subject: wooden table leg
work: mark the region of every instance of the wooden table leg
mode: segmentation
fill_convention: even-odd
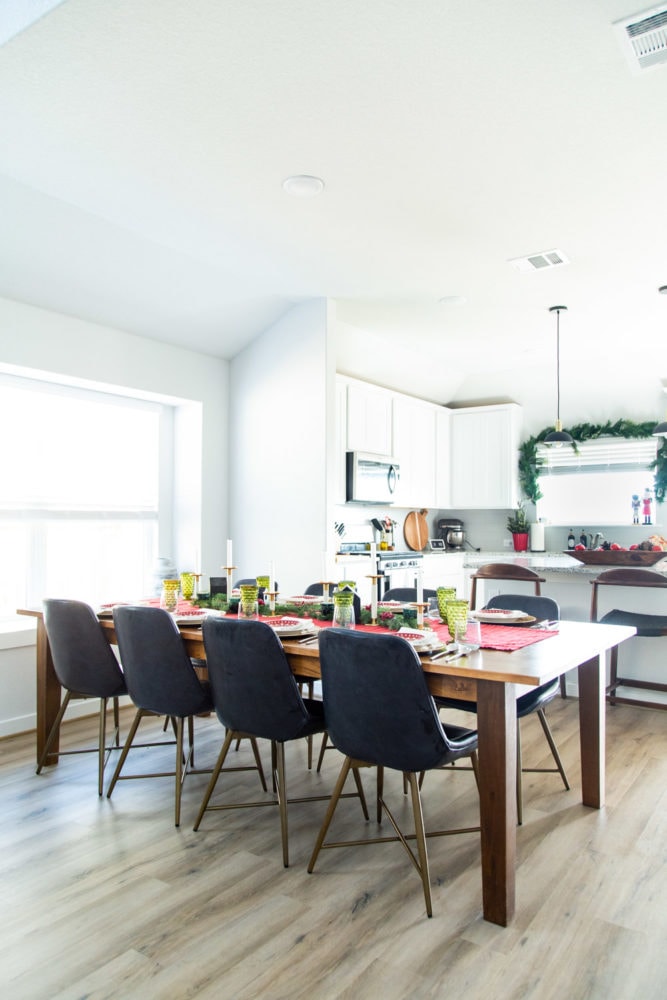
[[[516,832],[517,818],[516,793],[516,692],[515,685],[479,680],[477,686],[479,749],[479,779],[483,904],[483,915],[486,920],[506,927],[515,913]]]
[[[605,801],[605,742],[606,720],[605,687],[605,655],[601,654],[582,664],[578,668],[580,740],[582,786],[582,801],[585,805],[595,808],[603,808]]]
[[[39,617],[37,621],[36,652],[36,759],[39,761],[47,739],[60,708],[61,696],[61,687],[55,672],[43,619]],[[47,765],[56,765],[58,761],[59,733],[52,744],[52,749],[46,761]]]

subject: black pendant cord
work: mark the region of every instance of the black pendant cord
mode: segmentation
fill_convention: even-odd
[[[557,366],[557,419],[559,430],[560,428],[560,334],[559,330],[560,322],[560,309],[557,309],[557,342],[556,346]]]

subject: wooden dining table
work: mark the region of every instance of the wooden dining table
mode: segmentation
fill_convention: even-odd
[[[600,810],[605,801],[605,682],[606,652],[636,634],[633,627],[565,621],[560,622],[558,631],[533,644],[508,652],[483,648],[454,661],[421,657],[427,683],[431,694],[476,701],[479,744],[479,780],[483,916],[488,921],[507,927],[515,914],[517,819],[516,790],[516,700],[519,695],[572,669],[578,669],[581,772],[581,802],[586,806]],[[37,619],[37,756],[38,760],[59,708],[61,691],[53,666],[41,611],[21,610]],[[283,645],[293,673],[316,679],[320,677],[319,647],[284,638]],[[206,656],[201,627],[179,626],[189,656],[205,662]],[[116,644],[112,620],[101,621],[110,644]],[[58,758],[52,755],[47,763],[56,764]]]

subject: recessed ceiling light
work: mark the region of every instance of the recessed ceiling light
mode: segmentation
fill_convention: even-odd
[[[324,188],[324,183],[322,179],[316,176],[304,175],[296,175],[286,178],[283,182],[283,187],[284,191],[294,197],[307,198],[315,197],[320,194]]]
[[[444,305],[464,305],[467,301],[466,297],[461,295],[448,295],[442,297],[438,299],[439,304]]]

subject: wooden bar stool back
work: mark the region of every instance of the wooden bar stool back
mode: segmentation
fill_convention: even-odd
[[[510,563],[488,563],[479,567],[471,577],[470,610],[476,609],[477,589],[477,580],[502,580],[514,582],[519,581],[526,581],[534,584],[534,595],[541,596],[541,583],[545,582],[544,578],[540,577],[538,573],[528,568]]]

